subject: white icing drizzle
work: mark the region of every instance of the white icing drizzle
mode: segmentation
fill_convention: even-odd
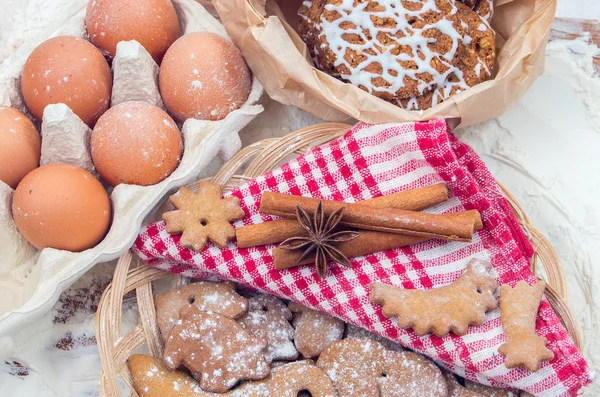
[[[489,28],[489,22],[493,16],[494,12],[494,7],[493,0],[481,0],[481,2],[479,5],[475,10],[481,18],[485,21],[485,26],[486,24]],[[487,13],[483,14],[483,3],[487,3],[488,8]]]
[[[478,62],[475,66],[474,70],[477,76],[480,77],[481,71],[482,68],[487,75],[491,75],[491,72],[485,62],[478,58]]]
[[[319,32],[319,38],[324,37],[330,50],[335,56],[335,67],[344,66],[350,73],[333,73],[331,74],[355,85],[363,87],[370,93],[383,93],[395,96],[399,90],[405,87],[404,77],[417,81],[417,89],[420,95],[433,91],[432,106],[469,87],[464,78],[464,74],[453,62],[460,43],[467,46],[474,40],[470,35],[462,36],[453,25],[453,21],[446,17],[417,29],[408,22],[429,12],[441,13],[434,0],[420,0],[422,7],[418,10],[412,11],[405,8],[400,0],[377,0],[376,4],[385,9],[381,11],[370,11],[366,9],[371,2],[360,3],[356,5],[354,0],[340,0],[339,4],[326,4],[325,9],[330,12],[335,12],[340,17],[330,22],[322,14],[317,21],[310,20],[306,15],[299,15]],[[443,54],[434,51],[427,45],[436,43],[437,39],[425,37],[423,33],[436,29],[451,40],[451,48]],[[344,58],[347,52],[360,54],[365,60],[354,66]],[[392,18],[397,25],[389,28],[376,25],[373,20],[383,19]],[[482,66],[487,74],[492,75],[484,61],[479,58],[474,72],[480,77]],[[377,39],[379,33],[385,33],[394,43],[386,45],[381,44]],[[407,110],[418,110],[418,98],[408,98]],[[397,47],[410,47],[411,53],[393,54],[390,50]],[[362,43],[353,44],[345,40],[345,35],[355,35],[361,38]],[[412,61],[418,66],[414,69],[404,69],[400,63],[404,61]],[[444,72],[440,72],[431,65],[434,59],[444,65]],[[374,64],[378,64],[382,67],[376,72],[370,71],[369,67]],[[453,2],[449,15],[454,15],[459,11]],[[478,29],[485,31],[489,26],[483,20]],[[427,73],[432,77],[431,81],[423,80],[423,73]],[[302,4],[309,9],[314,3],[310,0]],[[313,56],[317,56],[319,52],[316,44],[313,49]],[[461,27],[466,30],[468,26],[464,21],[460,20]],[[385,84],[373,84],[381,79],[385,80]],[[404,37],[395,37],[400,31]],[[321,50],[327,46],[321,43]],[[397,100],[398,105],[405,107]]]
[[[409,100],[406,107],[408,108],[406,109],[413,109],[418,110],[419,108],[418,101],[417,97],[412,96]]]
[[[330,22],[323,18],[316,24],[320,31],[320,36],[324,36],[336,58],[336,67],[343,65],[349,70],[350,74],[343,74],[339,76],[355,85],[365,87],[368,92],[383,92],[393,95],[404,86],[404,77],[408,77],[419,82],[418,89],[421,95],[430,87],[443,85],[449,75],[456,69],[451,63],[456,53],[461,36],[448,19],[441,19],[435,23],[426,25],[422,28],[415,28],[408,22],[412,18],[418,17],[428,11],[439,12],[434,0],[426,0],[419,11],[411,11],[404,8],[399,0],[378,0],[379,5],[386,8],[382,11],[367,11],[368,2],[354,6],[354,0],[342,0],[340,5],[328,4],[325,7],[327,11],[339,13],[340,17]],[[427,46],[436,41],[423,35],[426,31],[435,28],[452,39],[452,48],[445,54],[438,54]],[[412,54],[403,53],[396,55],[391,53],[391,46],[383,46],[375,39],[380,32],[385,32],[400,46],[410,46]],[[360,53],[367,60],[354,67],[343,58],[348,50]],[[371,17],[386,19],[391,17],[396,23],[395,27],[388,28],[376,26]],[[357,34],[365,44],[352,44],[343,39],[344,34]],[[431,64],[435,57],[448,69],[443,73],[439,73]],[[382,75],[365,70],[375,62],[382,66]],[[417,68],[409,70],[403,68],[398,61],[412,61],[416,63]],[[373,85],[373,79],[382,77],[389,86],[380,87]],[[431,82],[427,82],[417,77],[421,73],[429,73],[433,78]],[[405,37],[397,38],[392,36],[401,31]],[[344,23],[352,23],[356,28],[345,27]],[[458,10],[453,4],[452,14]],[[376,55],[369,54],[372,50]],[[422,57],[416,56],[420,52]]]

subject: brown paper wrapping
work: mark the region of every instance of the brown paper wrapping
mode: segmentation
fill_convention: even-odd
[[[407,111],[369,94],[350,84],[344,83],[314,68],[308,54],[308,49],[295,30],[298,24],[296,13],[302,0],[212,0],[230,36],[242,51],[250,67],[271,97],[281,103],[298,107],[328,121],[340,121],[352,118],[371,123],[427,120],[440,117],[446,118],[455,126],[465,126],[494,118],[504,113],[529,87],[544,70],[544,53],[558,0],[496,0],[492,26],[496,31],[498,50],[496,75],[494,79],[480,84],[452,97],[426,111]]]

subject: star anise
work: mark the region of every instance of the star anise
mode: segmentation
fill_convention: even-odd
[[[349,260],[336,246],[337,243],[349,241],[361,235],[355,231],[341,231],[335,232],[335,229],[342,218],[344,211],[344,207],[337,209],[326,220],[322,201],[320,201],[312,217],[301,206],[296,206],[296,215],[299,222],[308,233],[308,237],[296,237],[288,238],[280,244],[280,248],[291,250],[304,249],[304,251],[297,261],[299,264],[314,252],[315,254],[315,264],[317,272],[320,278],[324,278],[327,268],[327,262],[330,260],[347,267],[351,267]]]

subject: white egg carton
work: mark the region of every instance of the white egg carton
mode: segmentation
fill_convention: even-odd
[[[179,166],[166,180],[152,186],[117,185],[110,195],[113,211],[112,225],[106,237],[94,248],[78,253],[48,248],[38,252],[21,237],[12,220],[10,208],[13,191],[0,181],[0,288],[3,296],[0,302],[0,358],[10,354],[10,336],[23,329],[38,317],[49,311],[62,292],[96,263],[111,261],[124,254],[131,246],[143,221],[163,198],[178,187],[192,182],[205,167],[218,155],[226,160],[242,147],[238,132],[264,109],[257,102],[262,94],[262,86],[254,77],[251,92],[244,106],[219,121],[204,121],[189,119],[183,125],[184,152]],[[89,150],[90,129],[65,105],[57,104],[46,107],[42,124],[42,164],[65,162],[93,171]],[[158,89],[158,67],[147,52],[136,42],[124,42],[119,45],[113,64],[114,79],[112,97],[113,105],[128,100],[143,100],[164,108]],[[62,35],[86,36],[84,20],[86,3],[81,3],[79,10],[73,10],[73,15],[61,29],[32,43],[24,44],[0,65],[0,104],[12,106],[28,115],[20,90],[20,74],[26,59],[35,46],[50,37]],[[195,0],[173,0],[180,20],[182,34],[198,31],[209,31],[228,37],[224,27]]]

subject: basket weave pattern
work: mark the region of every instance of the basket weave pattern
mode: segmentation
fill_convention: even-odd
[[[130,252],[119,259],[115,271],[113,281],[106,289],[99,304],[96,320],[96,334],[102,366],[100,381],[100,392],[101,396],[116,397],[121,395],[118,382],[119,375],[130,388],[131,395],[137,397],[126,362],[130,355],[143,345],[147,345],[150,355],[161,358],[163,349],[162,342],[156,323],[156,317],[152,289],[152,282],[167,277],[176,277],[157,269],[146,266],[134,258]],[[211,180],[223,186],[224,190],[229,191],[241,184],[271,170],[292,157],[307,152],[310,148],[330,141],[340,136],[348,130],[350,126],[336,123],[327,123],[304,128],[281,138],[264,140],[250,145],[236,154]],[[543,274],[547,283],[546,296],[573,339],[577,347],[581,348],[581,338],[574,318],[567,305],[565,278],[556,253],[547,239],[533,227],[513,196],[503,188],[505,194],[520,224],[528,234],[536,251],[531,264],[532,271],[538,275]],[[131,291],[135,292],[140,321],[134,328],[125,333],[121,332],[121,318],[123,310],[123,297]],[[159,215],[172,208],[166,201],[157,211]],[[188,280],[177,276],[176,284],[185,284]],[[189,186],[194,190],[197,186],[197,182]]]

